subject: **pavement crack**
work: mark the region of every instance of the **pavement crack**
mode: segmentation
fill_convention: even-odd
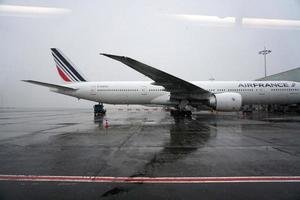
[[[125,140],[123,140],[123,142],[118,146],[118,150],[117,151],[121,150],[123,146],[125,146],[126,143],[135,135],[141,131],[142,127],[142,125],[138,126],[133,132],[132,130],[132,133],[127,136]]]
[[[67,124],[65,125],[60,125],[55,127],[47,128],[49,129],[44,129],[36,131],[26,134],[20,136],[12,137],[1,140],[0,141],[1,142],[5,142],[9,141],[13,139],[19,139],[24,138],[29,136],[33,136],[43,132],[57,129],[66,127],[75,125],[76,124],[69,125],[71,124]]]
[[[281,152],[288,154],[292,156],[298,156],[298,155],[296,152],[295,154],[290,152],[286,150],[284,150],[278,147],[271,147],[274,149]]]

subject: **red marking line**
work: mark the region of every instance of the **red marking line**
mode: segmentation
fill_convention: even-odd
[[[106,182],[129,183],[231,183],[236,182],[234,183],[253,182],[300,182],[300,176],[271,176],[265,177],[267,176],[259,177],[152,177],[108,177],[86,176],[46,176],[24,175],[0,175],[0,181],[32,181],[37,182],[41,181],[64,182]]]

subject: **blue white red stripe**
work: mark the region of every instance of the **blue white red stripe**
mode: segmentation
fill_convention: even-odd
[[[73,82],[82,82],[86,81],[86,80],[83,75],[79,73],[74,64],[65,56],[64,56],[62,52],[55,48],[51,48],[52,54],[58,71],[60,76],[64,80],[68,82],[72,81]]]
[[[57,69],[59,74],[62,78],[63,80],[67,82],[71,82],[71,81],[65,73],[65,72],[62,71],[62,69],[59,69],[61,68],[57,66]]]
[[[62,62],[58,60],[54,54],[52,54],[54,58],[54,60],[56,64],[56,65],[65,76],[67,76],[70,81],[78,82],[77,81],[79,80],[77,79],[76,79],[74,75],[70,73],[70,71],[61,63]]]

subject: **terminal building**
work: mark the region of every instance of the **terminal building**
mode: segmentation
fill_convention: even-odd
[[[257,79],[257,81],[291,81],[300,82],[300,67],[290,70],[279,73],[273,75],[267,76],[263,78]]]

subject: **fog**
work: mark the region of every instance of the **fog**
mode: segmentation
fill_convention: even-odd
[[[267,56],[268,75],[300,66],[300,0],[254,0],[250,1],[232,0],[196,0],[144,1],[140,0],[104,1],[53,1],[0,1],[0,38],[1,42],[0,51],[1,55],[0,64],[0,107],[90,107],[93,103],[50,92],[47,88],[29,84],[19,81],[25,79],[30,79],[53,83],[63,83],[57,73],[53,59],[50,52],[51,47],[59,48],[76,64],[89,80],[100,81],[121,81],[149,80],[148,78],[120,63],[99,55],[100,52],[129,56],[186,80],[207,80],[211,78],[218,80],[253,80],[264,76],[264,68],[263,57],[257,53],[265,46],[273,52]]]

